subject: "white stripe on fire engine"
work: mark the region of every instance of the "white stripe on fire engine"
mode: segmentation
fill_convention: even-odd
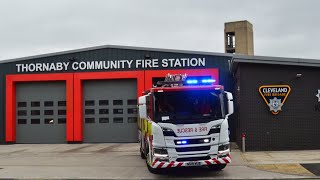
[[[153,166],[153,168],[158,168],[158,167],[161,162],[159,161],[157,161]]]

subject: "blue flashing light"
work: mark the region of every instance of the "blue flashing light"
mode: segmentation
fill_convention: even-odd
[[[194,79],[190,79],[185,82],[188,84],[195,84],[193,85],[198,84],[208,84],[216,82],[216,80],[214,79],[204,79],[200,80]]]
[[[197,84],[198,82],[198,80],[187,80],[187,84]]]
[[[184,144],[182,145],[188,144],[187,140],[184,140],[180,141],[176,141],[176,144],[179,145]]]
[[[213,83],[217,81],[213,79],[212,79],[204,79],[200,82],[205,83]]]

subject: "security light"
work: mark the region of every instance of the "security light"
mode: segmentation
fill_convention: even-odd
[[[296,78],[301,78],[302,76],[302,74],[301,73],[297,73],[296,76]]]

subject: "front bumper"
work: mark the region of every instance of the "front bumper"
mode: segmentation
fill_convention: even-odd
[[[184,167],[190,167],[188,164],[191,162],[195,162],[193,161],[189,161],[179,162],[175,161],[169,162],[159,161],[159,159],[154,159],[156,160],[152,162],[151,167],[154,168],[167,168]],[[220,158],[215,158],[207,160],[204,160],[196,161],[198,165],[196,166],[205,166],[217,164],[224,164],[231,163],[231,157],[229,153],[226,157]]]

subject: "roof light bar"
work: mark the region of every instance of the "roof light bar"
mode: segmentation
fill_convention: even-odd
[[[194,79],[190,79],[185,82],[188,84],[208,84],[216,82],[216,80],[214,79],[204,79],[200,80]]]
[[[198,80],[187,80],[187,84],[197,84],[198,82]]]
[[[213,83],[217,81],[213,79],[202,79],[202,81],[200,82],[205,83]]]

